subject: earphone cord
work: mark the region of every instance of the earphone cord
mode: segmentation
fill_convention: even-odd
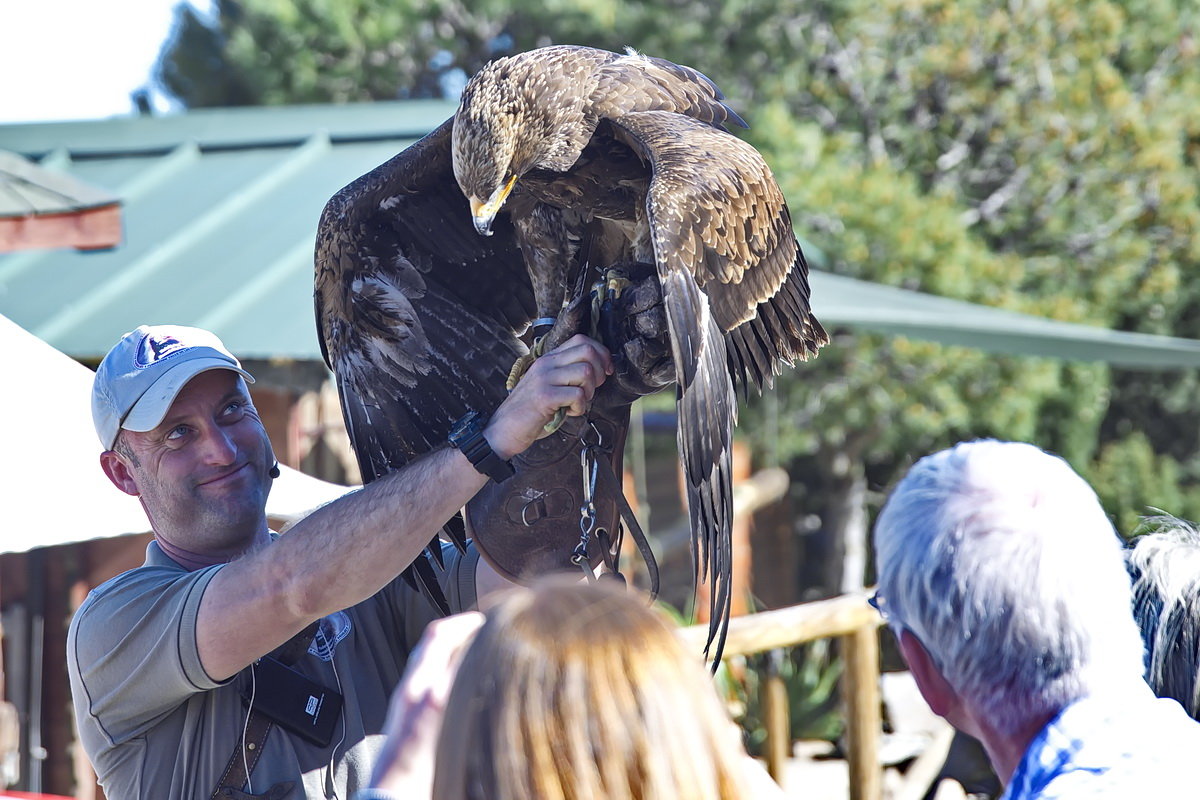
[[[334,765],[336,753],[345,741],[346,734],[345,711],[345,703],[343,702],[340,711],[342,730],[341,736],[331,751],[327,772],[326,787],[326,797],[332,800],[336,800],[337,795],[333,780]],[[338,693],[344,697],[342,687],[334,658],[333,649],[325,635],[323,627],[317,629],[317,634],[322,640],[321,644],[322,648],[329,648],[330,657],[329,662],[333,670]]]
[[[252,662],[251,667],[251,687],[250,698],[243,727],[241,741],[241,748],[243,764],[246,776],[247,794],[253,794],[253,789],[250,774],[250,770],[246,753],[246,742],[249,720],[253,710],[256,688],[256,679],[255,666],[257,662]]]

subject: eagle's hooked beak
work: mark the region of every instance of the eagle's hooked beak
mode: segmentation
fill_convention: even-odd
[[[485,203],[473,196],[470,199],[470,205],[475,227],[478,234],[489,237],[492,233],[491,227],[495,217],[503,205],[511,191],[517,179],[517,175],[512,175],[504,184],[496,189]]]

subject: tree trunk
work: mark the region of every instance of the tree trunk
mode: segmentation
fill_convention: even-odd
[[[807,583],[806,598],[813,599],[861,589],[864,584],[867,560],[867,523],[866,506],[867,484],[864,467],[855,449],[821,449],[816,458],[819,474],[819,495],[823,509],[820,526],[807,537],[805,562],[803,570]]]

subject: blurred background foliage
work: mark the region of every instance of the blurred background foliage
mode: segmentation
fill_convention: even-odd
[[[166,89],[189,107],[455,97],[469,75],[493,57],[552,43],[585,44],[617,50],[629,46],[696,67],[714,79],[752,126],[746,135],[771,164],[790,202],[798,231],[827,255],[824,267],[839,274],[1092,325],[1200,338],[1200,287],[1189,278],[1200,266],[1200,68],[1200,5],[1191,0],[664,0],[653,2],[594,0],[217,0],[215,20],[180,6],[177,33],[160,54],[159,76]],[[1027,440],[1060,453],[1090,480],[1125,534],[1151,506],[1194,519],[1200,517],[1200,440],[1196,372],[1146,372],[1023,357],[1004,357],[905,339],[832,331],[834,342],[814,361],[780,375],[773,389],[744,406],[739,430],[755,444],[760,461],[790,469],[796,534],[813,543],[796,571],[807,596],[829,595],[871,579],[865,544],[870,513],[893,480],[918,456],[961,439],[988,436]]]

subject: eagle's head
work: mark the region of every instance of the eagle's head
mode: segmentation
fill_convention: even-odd
[[[516,184],[517,180],[530,166],[519,163],[516,158],[522,128],[516,114],[495,109],[491,104],[476,103],[468,106],[465,93],[463,103],[456,115],[452,135],[452,154],[454,175],[461,190],[469,201],[476,230],[482,235],[490,235],[493,221]]]
[[[573,164],[587,138],[579,129],[581,101],[536,68],[538,61],[525,57],[509,57],[488,64],[469,81],[463,92],[454,120],[452,136],[453,171],[460,188],[469,201],[476,229],[481,235],[490,235],[492,222],[521,177],[534,167],[563,172]]]

